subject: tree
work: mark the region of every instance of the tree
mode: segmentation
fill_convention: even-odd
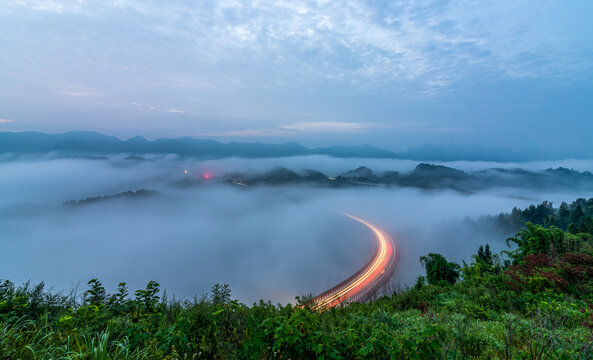
[[[516,207],[514,207],[512,211],[510,216],[509,223],[510,224],[512,228],[518,227],[524,223],[524,215],[522,211]]]
[[[449,262],[442,255],[434,253],[429,253],[428,255],[420,257],[420,262],[426,270],[426,277],[429,284],[435,285],[442,281],[445,281],[453,285],[459,277],[460,266],[453,262]]]
[[[145,290],[135,290],[135,298],[136,302],[143,305],[146,312],[153,312],[159,300],[159,296],[157,295],[159,291],[160,284],[155,281],[151,280],[147,285]]]
[[[570,211],[568,206],[566,202],[562,202],[559,208],[558,213],[558,226],[563,229],[566,229],[569,223],[570,217]]]
[[[85,302],[91,305],[99,306],[104,304],[106,299],[106,291],[101,282],[98,279],[94,278],[88,282],[89,288],[84,294]]]
[[[590,216],[583,216],[580,223],[579,230],[580,233],[588,233],[593,234],[593,218]]]
[[[571,214],[571,222],[575,224],[576,225],[578,225],[581,218],[583,217],[584,213],[584,212],[580,204],[578,204],[575,209]]]
[[[515,237],[505,240],[510,248],[512,242],[516,244],[517,248],[511,252],[507,252],[513,261],[514,265],[522,262],[525,256],[538,253],[547,254],[561,254],[573,251],[578,251],[581,247],[584,240],[581,236],[575,236],[578,232],[578,227],[571,223],[568,227],[568,231],[564,232],[556,226],[545,227],[526,222],[526,229],[522,229]]]
[[[478,250],[477,257],[477,258],[483,262],[488,265],[493,265],[493,256],[490,249],[489,244],[486,244],[485,249],[481,244]]]
[[[218,283],[211,288],[212,295],[211,298],[212,303],[215,304],[220,304],[224,305],[228,304],[230,300],[231,292],[230,288],[228,284],[224,284],[222,285]]]

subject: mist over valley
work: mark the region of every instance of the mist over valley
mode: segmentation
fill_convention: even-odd
[[[308,156],[259,159],[230,158],[201,161],[170,155],[118,155],[99,158],[67,157],[49,154],[44,156],[30,155],[0,162],[0,224],[3,250],[0,255],[4,277],[19,281],[43,281],[56,290],[69,291],[97,276],[111,292],[120,281],[125,281],[133,288],[141,288],[150,280],[158,281],[170,294],[183,298],[205,295],[215,283],[229,284],[235,297],[248,303],[261,299],[284,303],[293,302],[296,295],[317,294],[347,278],[369,261],[376,246],[369,231],[339,213],[363,216],[386,229],[394,238],[400,250],[400,258],[389,286],[393,289],[409,287],[423,270],[417,258],[429,252],[438,252],[455,261],[466,259],[481,245],[489,243],[496,252],[505,249],[504,240],[516,230],[502,227],[491,221],[480,221],[480,217],[499,214],[548,200],[558,204],[590,196],[592,161],[574,160],[569,163],[575,170],[554,170],[564,162],[528,163],[457,162],[423,164],[416,161]]]

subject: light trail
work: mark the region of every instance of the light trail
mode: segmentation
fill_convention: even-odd
[[[314,308],[321,310],[333,307],[343,302],[365,301],[378,289],[389,280],[399,257],[399,253],[394,241],[386,231],[376,225],[358,217],[347,214],[343,214],[365,225],[372,231],[376,238],[378,246],[377,251],[372,260],[356,273],[344,281],[319,295],[314,298]]]

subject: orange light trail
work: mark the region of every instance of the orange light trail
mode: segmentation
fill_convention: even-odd
[[[315,309],[326,309],[337,305],[345,301],[361,301],[368,297],[389,279],[399,256],[397,248],[394,241],[386,231],[375,225],[361,218],[347,214],[343,214],[365,225],[372,231],[376,238],[378,245],[377,253],[371,261],[358,272],[348,279],[314,298]]]

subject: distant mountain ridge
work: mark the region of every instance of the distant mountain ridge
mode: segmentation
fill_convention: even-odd
[[[58,134],[48,134],[36,132],[20,132],[14,133],[0,132],[0,154],[14,153],[21,154],[60,152],[76,155],[81,154],[103,155],[120,153],[141,154],[151,153],[160,154],[175,154],[185,157],[205,158],[240,157],[248,158],[293,156],[304,155],[328,155],[336,157],[391,158],[400,158],[395,152],[366,145],[358,146],[333,146],[325,148],[309,148],[294,142],[289,142],[278,144],[271,144],[258,142],[252,143],[240,143],[236,142],[224,143],[209,139],[197,139],[189,137],[173,138],[162,138],[150,141],[140,136],[136,136],[126,140],[122,140],[114,136],[105,135],[94,132],[73,131],[68,133]]]
[[[60,134],[49,134],[38,132],[0,132],[0,154],[27,154],[57,152],[70,156],[97,156],[121,153],[137,155],[150,153],[155,154],[176,154],[183,157],[214,159],[228,157],[261,158],[312,155],[325,155],[341,158],[367,158],[408,159],[420,161],[454,161],[458,160],[506,162],[510,161],[559,160],[571,157],[569,153],[563,153],[540,151],[529,151],[517,152],[509,149],[491,148],[480,146],[457,146],[425,145],[402,152],[397,152],[368,145],[340,146],[309,148],[295,142],[287,142],[279,144],[255,142],[251,143],[230,142],[224,143],[210,139],[197,139],[191,137],[148,139],[141,136],[136,136],[125,140],[95,132],[79,131],[72,131]],[[585,157],[593,157],[592,153]]]

